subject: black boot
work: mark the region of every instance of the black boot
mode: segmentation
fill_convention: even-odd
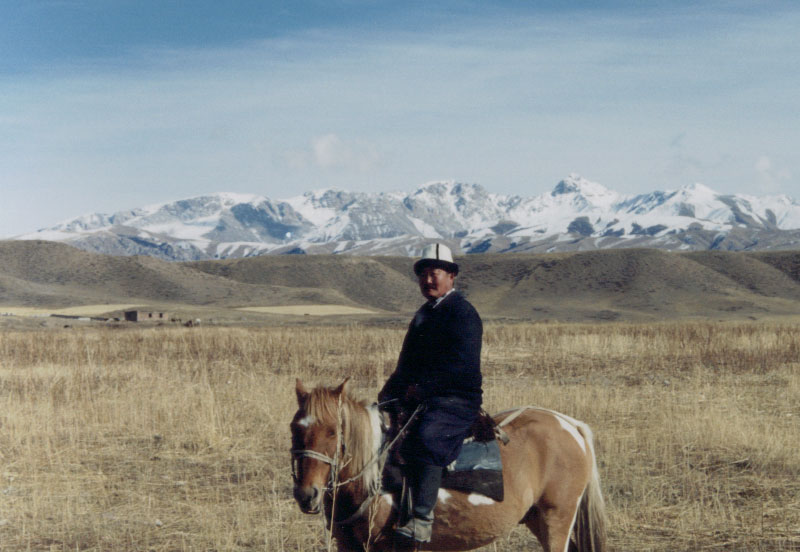
[[[404,526],[397,528],[396,533],[400,536],[420,542],[429,542],[431,538],[433,518],[433,513],[442,479],[442,467],[424,464],[416,466],[416,471],[412,485],[413,516]]]

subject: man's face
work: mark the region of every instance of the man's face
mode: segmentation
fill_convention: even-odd
[[[441,268],[427,267],[420,272],[418,279],[421,292],[426,299],[431,300],[435,300],[443,296],[453,288],[455,275]]]

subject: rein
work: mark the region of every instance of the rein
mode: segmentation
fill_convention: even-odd
[[[365,472],[375,463],[386,457],[388,453],[402,436],[405,431],[410,425],[416,417],[422,410],[424,407],[421,403],[411,415],[405,425],[400,430],[393,440],[387,445],[382,446],[379,452],[375,455],[367,462],[359,473],[349,479],[339,482],[336,486],[342,486],[356,480],[364,475]]]

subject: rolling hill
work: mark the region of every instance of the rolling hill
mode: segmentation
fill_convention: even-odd
[[[465,292],[485,318],[578,321],[607,320],[651,320],[685,318],[756,318],[793,315],[800,312],[800,251],[755,252],[669,252],[652,249],[617,249],[569,253],[531,254],[474,254],[457,259],[463,269],[456,285]],[[135,303],[219,308],[224,309],[258,306],[327,304],[369,308],[386,316],[405,317],[422,303],[408,257],[370,257],[339,255],[291,255],[177,263],[142,256],[120,257],[88,253],[60,243],[37,241],[0,241],[0,306],[64,307],[73,305]]]
[[[312,302],[342,304],[354,304],[348,298],[331,290],[264,284],[256,285],[206,273],[180,263],[172,263],[145,256],[121,257],[89,253],[59,243],[28,241],[20,242],[0,241],[0,304],[7,305],[60,307],[86,304],[132,302],[177,304],[226,307],[265,304],[279,305]]]

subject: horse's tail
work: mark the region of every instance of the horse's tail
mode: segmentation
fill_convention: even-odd
[[[605,505],[600,486],[599,474],[591,429],[585,423],[579,423],[578,428],[587,443],[592,459],[592,468],[591,477],[585,489],[577,511],[574,532],[575,543],[579,552],[606,552],[606,520]]]

